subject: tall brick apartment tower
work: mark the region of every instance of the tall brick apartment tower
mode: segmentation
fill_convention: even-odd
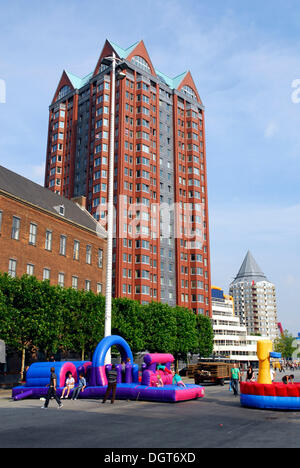
[[[108,167],[110,124],[111,80],[111,68],[103,63],[103,59],[115,53],[124,66],[125,79],[117,79],[116,92],[115,175],[116,234],[114,241],[114,251],[113,292],[115,296],[135,299],[143,303],[158,301],[187,307],[197,313],[211,316],[211,298],[209,234],[205,140],[204,108],[190,72],[186,72],[172,79],[154,68],[143,41],[136,43],[127,49],[123,49],[110,41],[106,41],[94,71],[82,79],[64,70],[50,107],[45,186],[69,198],[86,196],[87,208],[94,217],[105,223],[108,192]]]

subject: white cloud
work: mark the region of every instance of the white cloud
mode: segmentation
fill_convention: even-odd
[[[276,123],[274,122],[270,122],[265,129],[264,134],[265,138],[269,139],[273,138],[276,134],[278,130],[278,127]]]

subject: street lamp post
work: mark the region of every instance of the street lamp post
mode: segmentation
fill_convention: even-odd
[[[122,61],[116,57],[114,52],[111,57],[107,57],[103,62],[106,64],[111,62],[112,66],[111,81],[111,99],[110,122],[110,141],[109,164],[108,196],[108,207],[107,230],[107,254],[106,277],[106,290],[105,313],[105,326],[104,333],[105,337],[110,336],[111,334],[112,310],[112,268],[113,246],[114,211],[114,160],[115,138],[115,102],[116,80],[117,61]],[[107,364],[111,364],[111,351],[109,350],[106,356],[105,363]],[[119,78],[125,78],[126,74],[119,74]]]

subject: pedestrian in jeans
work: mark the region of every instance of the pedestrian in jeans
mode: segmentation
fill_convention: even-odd
[[[112,404],[113,404],[115,400],[117,384],[117,374],[116,367],[113,363],[112,368],[108,373],[108,386],[102,403],[104,404],[107,400],[111,391],[112,391],[111,405]]]
[[[81,391],[82,393],[86,387],[86,380],[83,374],[81,372],[79,375],[79,380],[78,385],[74,390],[72,394],[72,399],[73,401],[77,400],[78,397]]]
[[[234,394],[234,396],[237,396],[239,393],[240,372],[239,367],[238,369],[237,364],[234,364],[233,368],[231,370],[231,383]]]
[[[47,409],[49,404],[50,399],[53,397],[56,401],[58,405],[59,409],[63,407],[59,398],[56,393],[57,387],[57,377],[55,373],[55,368],[53,367],[49,370],[51,371],[49,388],[45,403],[42,409]]]

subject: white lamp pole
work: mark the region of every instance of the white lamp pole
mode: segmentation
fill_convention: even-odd
[[[122,60],[116,57],[114,51],[111,57],[107,57],[102,61],[109,66],[111,61],[112,66],[111,81],[111,98],[110,121],[110,141],[109,164],[108,195],[107,235],[107,255],[106,278],[106,291],[105,314],[105,326],[104,333],[105,337],[111,336],[112,308],[112,271],[113,243],[114,221],[114,179],[115,129],[115,113],[116,91],[116,73],[118,73],[118,78],[121,80],[125,78],[126,74],[122,72]],[[105,359],[105,364],[111,364],[111,351],[109,350]],[[117,63],[120,70],[117,70]]]
[[[114,160],[115,138],[115,98],[116,76],[116,56],[113,52],[112,59],[111,90],[110,128],[110,141],[109,164],[108,200],[108,216],[107,239],[107,256],[106,279],[106,291],[105,314],[105,328],[104,333],[106,337],[111,335],[112,307],[112,267],[113,245],[113,235],[114,213]],[[111,351],[109,350],[106,356],[105,363],[110,365],[111,361]]]

